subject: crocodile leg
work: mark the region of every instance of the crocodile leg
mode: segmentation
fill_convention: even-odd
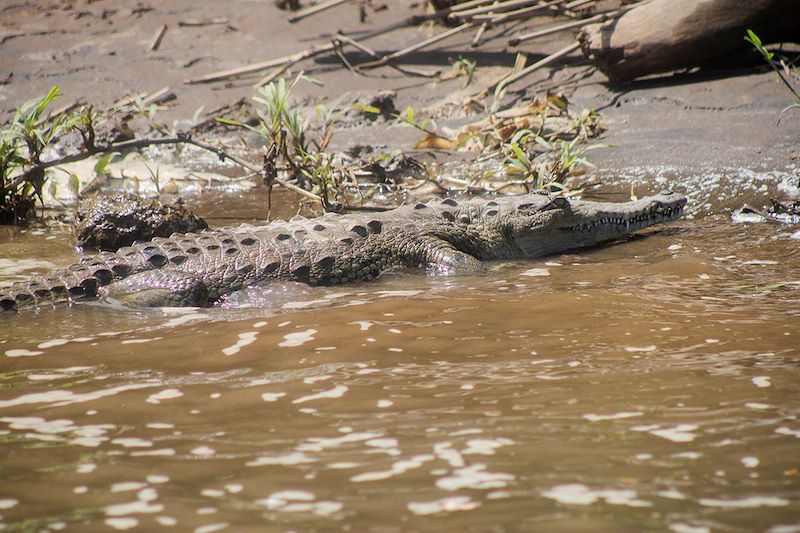
[[[435,245],[428,248],[425,255],[425,263],[429,271],[446,274],[472,274],[484,272],[486,269],[484,265],[480,260],[473,256],[457,249],[445,241],[441,241]]]
[[[101,294],[130,306],[147,307],[207,307],[210,303],[208,299],[208,288],[202,280],[188,273],[173,269],[157,269],[136,274],[110,284],[100,290]]]

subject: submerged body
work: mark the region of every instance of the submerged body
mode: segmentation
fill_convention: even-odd
[[[273,280],[297,281],[321,286],[371,279],[398,267],[423,267],[444,273],[480,272],[483,260],[536,257],[593,245],[625,236],[640,229],[679,218],[686,203],[685,197],[670,192],[632,202],[602,203],[567,199],[563,197],[535,194],[489,200],[475,199],[463,201],[447,200],[411,205],[378,214],[360,215],[326,215],[317,219],[295,218],[258,227],[246,226],[170,236],[85,258],[80,263],[0,289],[0,309],[7,310],[77,301],[105,295],[136,305],[161,306],[206,306],[239,289]]]

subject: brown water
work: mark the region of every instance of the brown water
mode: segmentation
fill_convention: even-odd
[[[118,309],[95,305],[0,317],[0,515],[10,531],[139,529],[149,531],[674,531],[678,533],[716,531],[800,532],[800,250],[796,226],[734,224],[714,205],[689,218],[630,241],[580,253],[529,261],[493,263],[485,276],[441,278],[403,272],[369,283],[330,288],[283,286],[238,295],[224,308],[191,311]],[[24,262],[32,257],[62,265],[73,257],[66,229],[34,230],[0,229],[0,283],[46,265]]]

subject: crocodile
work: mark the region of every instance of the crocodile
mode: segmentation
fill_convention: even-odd
[[[407,205],[381,213],[329,214],[311,219],[297,217],[260,226],[247,225],[174,235],[87,257],[74,264],[0,289],[0,310],[14,310],[76,302],[102,297],[137,306],[208,306],[245,287],[279,280],[324,285],[370,280],[391,270],[406,267],[423,267],[434,272],[450,274],[482,272],[484,260],[542,257],[615,240],[647,227],[680,218],[686,203],[685,196],[669,192],[623,203],[603,203],[542,194],[463,200],[447,199]]]

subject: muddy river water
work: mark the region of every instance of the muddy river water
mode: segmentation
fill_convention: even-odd
[[[0,317],[0,523],[10,531],[416,531],[765,531],[779,533],[800,532],[800,234],[796,225],[733,223],[718,192],[691,196],[690,217],[624,242],[587,251],[528,261],[495,262],[485,276],[441,277],[402,272],[368,283],[328,288],[285,285],[240,293],[222,308],[138,310],[92,305]],[[5,283],[52,264],[64,264],[74,257],[67,229],[0,229],[0,282]]]

